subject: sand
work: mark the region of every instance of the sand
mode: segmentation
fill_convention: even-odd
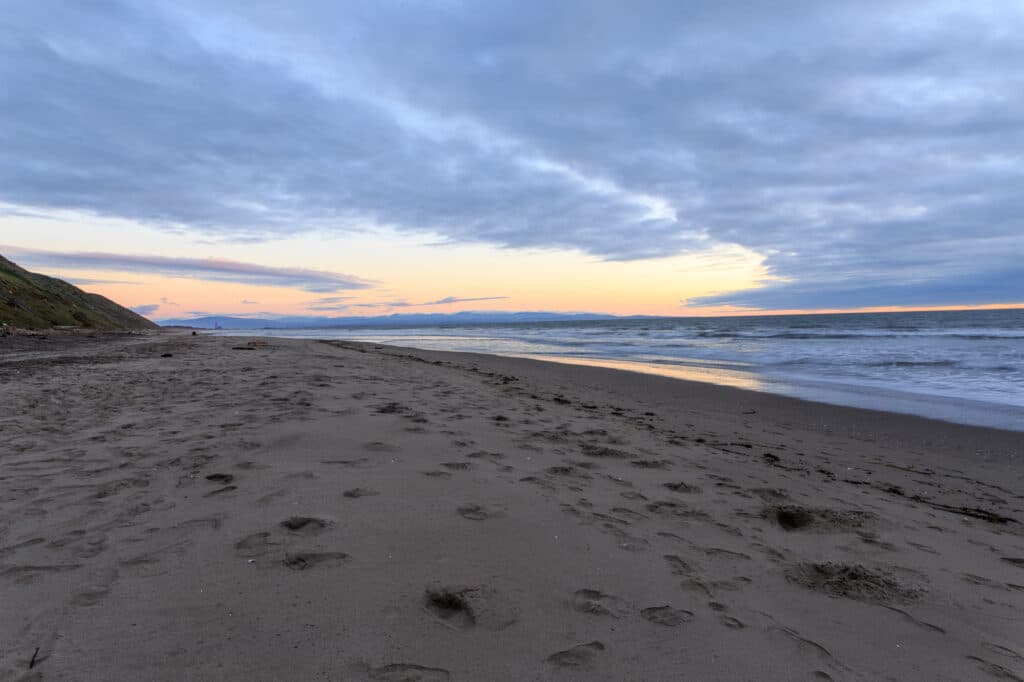
[[[140,336],[61,336],[0,343],[0,670],[3,679],[78,680],[867,680],[1024,679],[1024,434],[839,407],[620,371],[487,356],[403,350],[351,343],[214,337],[165,332]]]

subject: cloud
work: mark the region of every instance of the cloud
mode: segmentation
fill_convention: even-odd
[[[438,300],[417,304],[423,306],[470,302],[484,301],[501,300],[507,299],[507,296],[494,296],[484,297],[464,298],[449,296]]]
[[[245,299],[243,299],[240,303],[243,305],[257,305],[260,303],[257,301],[253,301]]]
[[[893,283],[877,282],[858,284],[836,285],[823,290],[818,282],[808,282],[770,285],[760,289],[699,298],[684,301],[682,305],[723,305],[763,309],[838,309],[864,307],[868,301],[883,306],[895,301],[906,306],[932,306],[939,300],[945,305],[1019,304],[1024,298],[1019,282],[1024,282],[1024,266],[967,278],[945,278],[938,276],[924,283]]]
[[[342,310],[346,308],[366,308],[370,309],[383,308],[401,308],[422,307],[470,302],[504,300],[510,298],[506,296],[472,297],[463,297],[449,296],[436,300],[414,303],[402,300],[345,304],[329,307],[309,307],[310,310]]]
[[[763,255],[773,275],[790,280],[736,298],[788,306],[818,291],[857,305],[1005,298],[1016,287],[994,275],[1007,271],[1006,254],[1024,254],[1024,160],[1024,77],[1017,65],[1024,62],[1024,7],[1015,2],[962,4],[951,0],[868,0],[856,3],[643,0],[625,5],[568,0],[554,14],[546,2],[344,4],[311,0],[301,13],[280,13],[274,3],[178,1],[77,3],[15,0],[0,32],[0,199],[31,213],[70,208],[196,233],[210,242],[268,239],[301,231],[360,232],[382,227],[456,243],[479,242],[520,249],[575,249],[607,260],[641,259],[736,243]],[[312,279],[315,292],[353,288]]]
[[[313,304],[318,305],[336,304],[353,299],[355,297],[349,296],[330,296],[328,297],[321,297],[312,302]]]
[[[307,310],[318,312],[342,312],[351,306],[345,302],[355,299],[351,296],[331,296],[318,298],[307,305]]]
[[[141,315],[146,316],[150,315],[160,308],[160,304],[145,304],[141,305],[130,307],[130,309],[137,313]]]
[[[138,282],[104,279],[85,278],[71,277],[65,277],[64,280],[77,286],[111,285],[138,285]]]
[[[369,288],[371,283],[352,276],[310,269],[274,267],[219,259],[178,258],[158,256],[81,252],[64,253],[9,247],[1,248],[20,263],[51,268],[81,269],[135,272],[212,281],[235,282],[253,285],[295,288],[317,293],[327,293],[341,290]]]
[[[360,303],[350,304],[348,307],[373,309],[378,308],[405,308],[412,307],[415,305],[403,300],[398,300],[394,301]]]
[[[172,301],[166,297],[161,297],[160,302],[163,305],[174,306],[178,306],[179,304],[173,301]]]

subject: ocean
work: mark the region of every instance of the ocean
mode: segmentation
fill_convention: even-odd
[[[301,338],[344,339],[427,349],[477,352],[600,365],[731,386],[830,403],[920,415],[950,421],[1024,431],[1024,310],[1004,310],[640,319],[563,322],[456,325],[451,326],[248,330],[240,331],[221,330],[213,333]]]

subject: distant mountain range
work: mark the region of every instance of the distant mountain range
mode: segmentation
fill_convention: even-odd
[[[421,326],[428,325],[533,322],[578,321],[620,319],[632,319],[603,314],[534,312],[484,312],[466,311],[448,314],[430,313],[396,314],[381,316],[328,317],[318,316],[296,316],[264,319],[227,316],[211,316],[187,319],[167,319],[158,321],[164,326],[183,326],[208,329],[220,328],[245,330],[250,329],[324,328],[337,327],[396,326]]]
[[[63,326],[82,327],[105,330],[132,330],[157,328],[156,324],[100,295],[86,292],[62,280],[28,271],[0,255],[0,324],[23,328],[36,329]]]

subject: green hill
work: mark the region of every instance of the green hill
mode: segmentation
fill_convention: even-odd
[[[155,329],[158,325],[100,295],[86,292],[62,280],[29,272],[0,255],[0,325],[4,324],[22,328],[44,328],[56,326],[77,326],[104,330]]]

